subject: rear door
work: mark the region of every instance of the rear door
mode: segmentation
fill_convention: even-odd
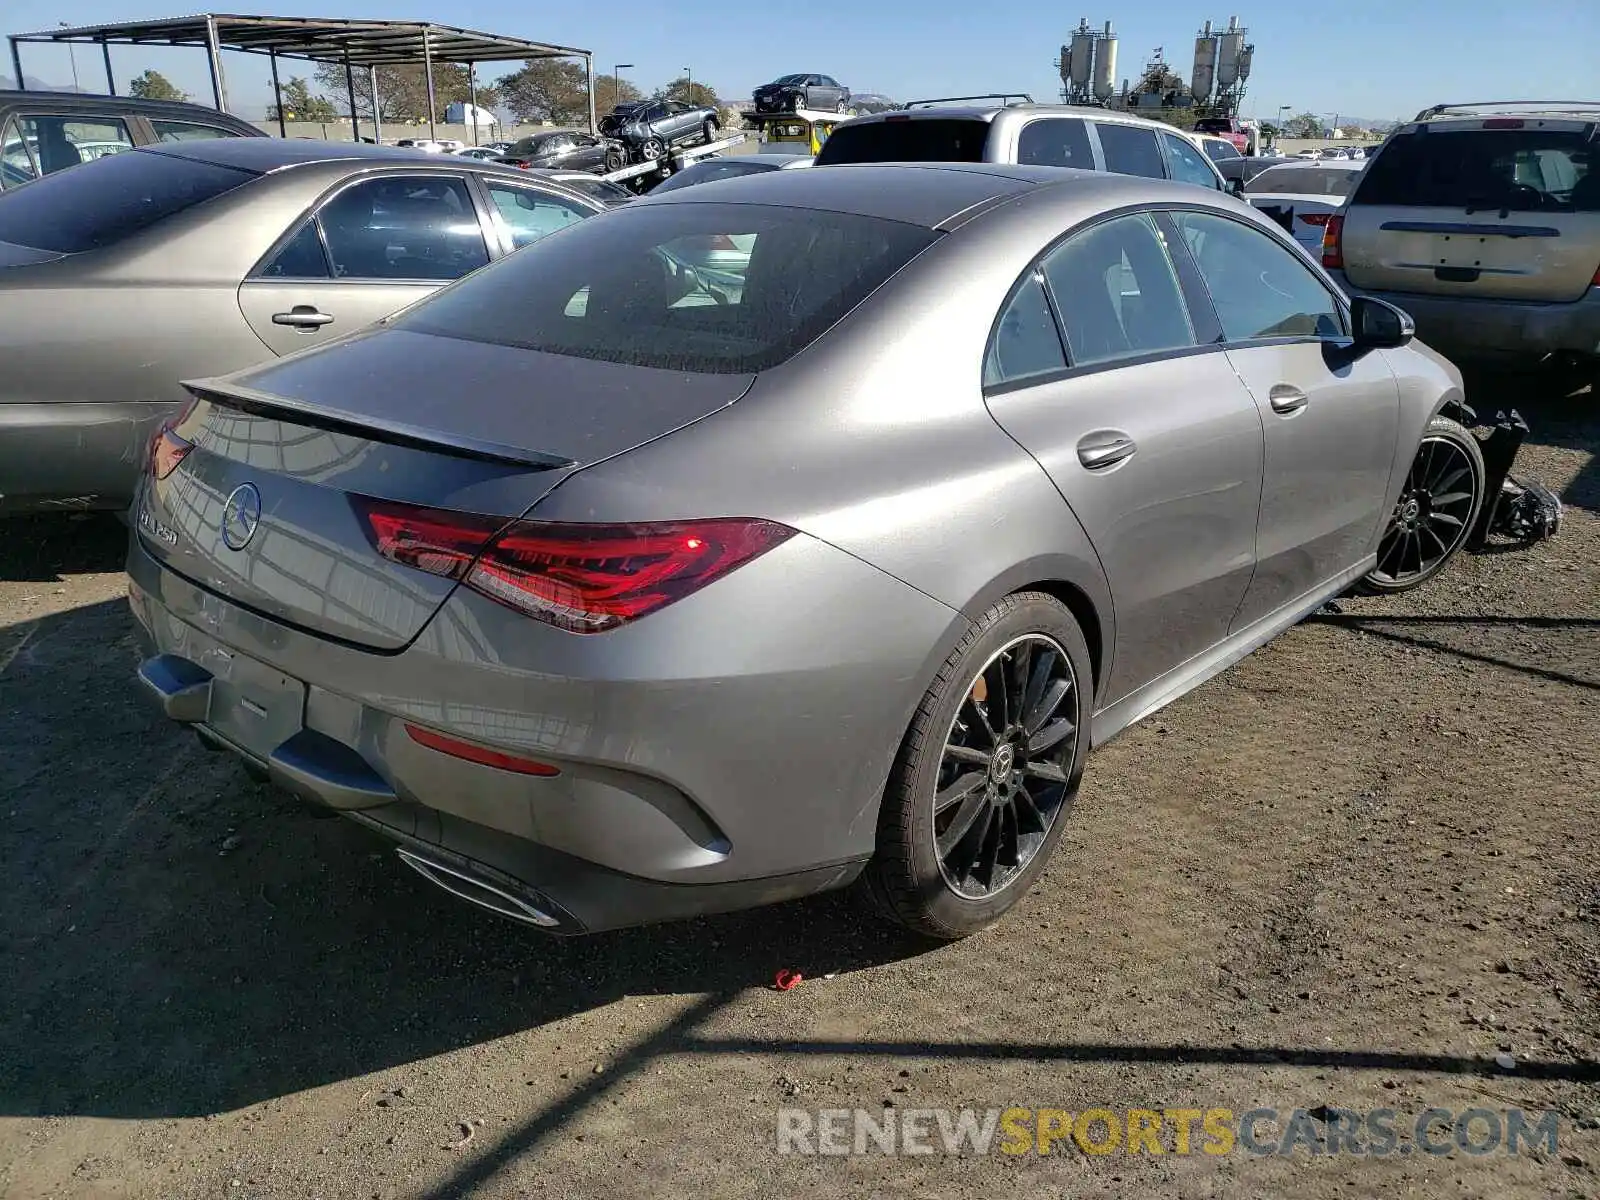
[[[1106,121],[1096,121],[1093,126],[1098,135],[1106,171],[1160,179],[1166,177],[1166,168],[1155,129]]]
[[[1161,138],[1166,154],[1170,176],[1174,181],[1191,184],[1215,191],[1225,190],[1222,179],[1206,157],[1191,143],[1179,135],[1162,132]]]
[[[364,177],[326,197],[313,215],[296,223],[239,290],[240,307],[255,333],[277,354],[287,354],[367,326],[488,262],[494,231],[485,227],[464,174],[439,172]]]
[[[1151,216],[1140,214],[1105,220],[1067,238],[1019,282],[996,327],[984,373],[988,405],[995,419],[1044,467],[1096,548],[1111,588],[1117,616],[1116,644],[1106,698],[1117,701],[1221,641],[1252,577],[1262,476],[1262,427],[1255,405],[1219,346],[1212,327],[1192,322],[1164,238]]]
[[[1366,167],[1348,205],[1342,232],[1344,267],[1351,284],[1361,289],[1517,300],[1568,302],[1584,296],[1600,263],[1600,147],[1580,121],[1531,118],[1485,118],[1395,134]]]
[[[1220,214],[1181,211],[1172,214],[1182,244],[1190,251],[1225,338],[1227,358],[1254,398],[1265,433],[1265,462],[1255,576],[1232,627],[1237,631],[1291,603],[1358,564],[1376,545],[1398,434],[1399,388],[1382,352],[1351,354],[1345,306],[1296,252],[1253,224]]]
[[[584,204],[546,189],[486,175],[478,179],[489,201],[492,227],[500,245],[499,253],[510,253],[593,214],[600,206]]]

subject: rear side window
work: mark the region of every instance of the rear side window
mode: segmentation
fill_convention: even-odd
[[[956,119],[905,119],[838,126],[829,137],[816,159],[816,165],[832,165],[852,163],[924,162],[982,162],[990,127],[987,121]]]
[[[992,335],[984,366],[983,386],[990,387],[1064,369],[1067,364],[1056,321],[1047,301],[1042,275],[1035,271],[1030,273],[1007,305]]]
[[[178,142],[243,136],[233,131],[209,125],[195,123],[155,119],[151,118],[151,124],[161,142]]]
[[[1355,205],[1496,209],[1524,212],[1600,211],[1600,152],[1577,131],[1529,129],[1479,130],[1400,134],[1393,137],[1366,168],[1350,202]]]
[[[1153,131],[1146,129],[1106,122],[1097,125],[1107,171],[1154,178],[1165,178],[1165,171],[1161,151]]]
[[[518,252],[413,307],[393,322],[396,328],[619,363],[705,373],[750,373],[776,366],[806,347],[938,237],[923,227],[859,215],[758,205],[668,203],[617,209],[603,221],[584,221]]]
[[[62,253],[79,253],[112,245],[192,207],[212,200],[256,178],[251,172],[143,151],[133,151],[108,155],[81,168],[50,175],[0,195],[0,240]]]
[[[1216,174],[1199,150],[1186,140],[1171,134],[1162,134],[1168,153],[1173,180],[1217,190],[1219,186]]]
[[[1018,149],[1018,163],[1026,165],[1041,165],[1094,170],[1094,162],[1085,123],[1078,119],[1051,118],[1033,121],[1026,125],[1019,136]]]

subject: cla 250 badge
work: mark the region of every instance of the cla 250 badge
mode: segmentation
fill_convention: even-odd
[[[141,506],[136,519],[138,528],[143,532],[170,546],[176,546],[178,538],[175,531],[159,521],[146,509]]]

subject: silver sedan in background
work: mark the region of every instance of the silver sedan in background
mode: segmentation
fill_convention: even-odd
[[[1376,300],[1349,302],[1279,227],[1225,194],[1170,182],[1042,167],[944,164],[778,170],[644,198],[550,236],[371,329],[307,354],[191,386],[195,402],[160,438],[135,504],[129,599],[149,645],[139,676],[168,715],[297,795],[352,817],[395,842],[404,861],[458,896],[539,927],[566,934],[766,903],[861,881],[889,917],[936,938],[972,934],[1011,908],[1041,872],[1065,826],[1090,749],[1185,693],[1352,587],[1397,592],[1431,578],[1460,546],[1482,499],[1484,470],[1475,439],[1446,415],[1462,400],[1459,373],[1412,338],[1404,313]],[[737,298],[709,296],[676,264],[686,241],[751,238]]]
[[[605,208],[600,200],[553,180],[535,180],[511,168],[462,158],[352,143],[242,138],[194,141],[126,151],[0,194],[0,511],[126,508],[153,433],[186,399],[180,379],[235,369],[303,349],[371,323],[494,259]]]

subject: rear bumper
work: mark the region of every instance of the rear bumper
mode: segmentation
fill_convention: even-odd
[[[158,427],[181,406],[171,403],[92,403],[0,402],[0,513],[128,508],[150,439]]]
[[[552,919],[552,932],[586,932],[747,907],[843,886],[858,874],[875,845],[877,802],[911,710],[956,617],[952,611],[827,545],[799,537],[693,598],[622,630],[638,640],[610,662],[627,662],[627,677],[579,676],[570,659],[596,642],[522,620],[516,640],[501,636],[496,624],[514,615],[472,592],[458,591],[409,647],[393,655],[362,651],[299,632],[238,608],[159,566],[133,535],[129,561],[130,603],[148,642],[141,683],[171,719],[191,725],[211,747],[238,753],[254,771],[310,801],[340,811],[397,842],[432,881],[513,917],[496,892]],[[443,754],[412,739],[406,723],[560,768],[553,779],[514,773]],[[261,737],[229,715],[228,691],[279,673],[303,691],[286,710],[258,693]],[[804,578],[808,595],[787,603],[770,589]],[[717,611],[690,613],[702,598]],[[474,882],[451,888],[452,872]]]
[[[1454,357],[1470,359],[1484,357],[1541,357],[1555,352],[1600,355],[1600,287],[1591,287],[1579,300],[1563,304],[1488,298],[1456,297],[1366,289],[1353,285],[1342,270],[1329,272],[1347,295],[1369,295],[1396,304],[1412,315],[1419,336],[1427,343]]]

